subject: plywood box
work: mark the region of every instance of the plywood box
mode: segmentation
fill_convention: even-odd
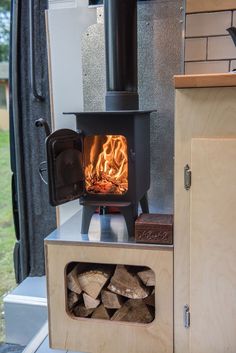
[[[168,247],[121,244],[99,244],[99,245],[73,241],[61,242],[46,240],[45,248],[46,252],[47,273],[49,316],[49,328],[50,346],[55,349],[95,353],[122,353],[126,352],[133,353],[173,353],[173,247]],[[66,283],[66,270],[67,266],[70,262],[123,265],[146,266],[154,271],[157,291],[155,292],[156,314],[155,319],[151,323],[145,324],[75,317],[71,316],[66,309],[67,292]]]

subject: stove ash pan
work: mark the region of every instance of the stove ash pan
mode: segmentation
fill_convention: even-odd
[[[148,213],[148,205],[146,195],[150,185],[150,111],[114,111],[116,112],[78,113],[69,113],[76,115],[77,123],[77,131],[63,129],[50,133],[45,121],[41,119],[36,122],[37,126],[45,126],[47,136],[46,141],[49,196],[51,205],[57,206],[76,199],[80,199],[80,204],[84,206],[84,213],[81,232],[87,235],[91,218],[99,205],[103,207],[110,206],[117,207],[125,217],[129,235],[133,237],[134,222],[138,213],[138,205],[140,201],[143,212]]]

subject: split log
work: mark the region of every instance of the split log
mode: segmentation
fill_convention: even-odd
[[[78,293],[76,294],[81,294],[82,291],[78,280],[78,266],[79,265],[75,266],[73,270],[67,275],[67,288],[73,292]]]
[[[96,308],[91,317],[91,318],[96,319],[98,319],[109,320],[110,318],[109,314],[107,310],[102,303],[98,308]]]
[[[101,293],[101,299],[103,304],[105,308],[110,309],[119,309],[123,305],[124,299],[120,296],[115,293],[111,292],[107,290],[103,290]]]
[[[154,292],[149,296],[147,297],[143,300],[145,304],[150,306],[155,307],[155,294]]]
[[[154,271],[150,270],[152,269],[148,269],[143,271],[137,273],[137,274],[145,286],[155,286],[155,275]]]
[[[120,309],[115,312],[111,319],[113,321],[124,321],[128,322],[145,323],[149,323],[153,321],[154,317],[149,310],[147,306],[143,301],[144,300],[136,300],[130,299],[126,301],[126,302]]]
[[[83,293],[83,298],[85,307],[88,309],[94,309],[98,307],[100,303],[100,300],[96,299],[93,298],[85,293]]]
[[[117,265],[115,272],[107,288],[111,291],[122,296],[133,299],[142,299],[148,296],[150,292],[148,288],[144,287],[136,274],[130,273],[129,273],[124,265]]]
[[[100,293],[102,289],[109,279],[111,275],[111,271],[109,269],[107,270],[103,269],[105,270],[93,270],[82,273],[78,275],[78,278],[79,284],[82,290],[87,294],[93,298],[96,299]]]
[[[73,312],[76,317],[80,317],[85,318],[89,316],[93,313],[94,309],[91,308],[91,309],[86,308],[83,304],[80,304],[74,307]]]
[[[79,298],[79,295],[77,293],[73,292],[69,292],[68,295],[68,308],[71,309],[72,309],[74,305],[78,302]]]

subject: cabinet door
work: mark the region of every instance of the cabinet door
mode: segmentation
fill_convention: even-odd
[[[191,318],[190,336],[190,353],[236,353],[236,347],[236,139],[225,139],[219,138],[199,139],[192,139],[191,152],[192,185],[190,193],[190,301]]]

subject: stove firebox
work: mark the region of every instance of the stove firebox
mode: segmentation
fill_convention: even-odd
[[[137,5],[136,0],[104,0],[105,39],[106,47],[106,68],[107,90],[105,99],[106,111],[102,112],[72,112],[76,117],[77,131],[66,129],[58,130],[50,134],[44,120],[40,119],[36,122],[36,126],[44,126],[47,134],[46,141],[50,203],[55,206],[78,198],[83,206],[82,229],[82,234],[87,234],[92,216],[98,207],[117,207],[125,218],[129,236],[134,236],[134,223],[138,213],[138,205],[140,201],[143,213],[148,213],[147,192],[150,186],[150,117],[151,111],[139,111],[139,99],[137,89]]]

